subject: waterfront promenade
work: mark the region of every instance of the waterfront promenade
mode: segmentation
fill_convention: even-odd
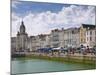
[[[56,53],[58,52],[51,54],[53,53],[46,53],[32,52],[20,52],[20,54],[18,53],[16,53],[14,57],[23,57],[23,56],[27,58],[28,56],[28,58],[32,58],[35,59],[33,58],[37,59],[41,59],[50,60],[54,60],[64,62],[74,62],[79,63],[92,64],[96,64],[96,55],[92,53],[88,53],[84,55],[85,54],[77,53],[71,54],[73,53],[69,54],[67,52],[63,53]]]

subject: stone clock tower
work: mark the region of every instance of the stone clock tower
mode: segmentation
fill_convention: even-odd
[[[16,50],[19,51],[24,51],[28,49],[28,35],[27,35],[25,26],[23,21],[22,20],[20,27],[20,29],[17,34],[16,43]]]

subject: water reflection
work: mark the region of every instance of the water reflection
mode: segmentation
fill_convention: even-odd
[[[57,62],[45,60],[35,59],[30,59],[24,60],[27,58],[18,58],[20,59],[16,59],[12,60],[12,72],[11,70],[12,74],[21,73],[30,73],[43,72],[47,72],[62,71],[67,71],[78,70],[91,69],[95,69],[95,66],[91,65],[82,64],[68,63]]]

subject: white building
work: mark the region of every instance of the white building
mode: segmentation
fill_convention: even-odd
[[[37,36],[39,37],[38,41],[39,39],[39,44],[40,48],[44,48],[45,47],[45,43],[46,39],[45,35],[41,35],[43,34]]]
[[[79,47],[80,45],[80,40],[79,42],[80,37],[79,28],[73,28],[72,33],[72,46],[75,47]]]
[[[86,31],[86,40],[87,46],[92,47],[96,45],[96,31],[95,27],[93,28],[88,28]]]
[[[31,51],[35,51],[37,46],[37,41],[35,36],[30,36],[29,41],[30,52]]]
[[[79,38],[80,33],[79,32],[79,28],[74,28],[64,29],[62,28],[61,30],[55,29],[56,30],[52,30],[51,35],[51,46],[54,47],[61,47],[66,48],[71,46],[74,47],[78,47],[80,43],[79,39],[80,37]]]
[[[58,48],[56,47],[60,47],[60,39],[59,41],[60,35],[59,36],[60,30],[56,29],[54,30],[52,30],[51,33],[51,47]]]
[[[60,47],[63,47],[64,49],[64,37],[65,33],[64,32],[64,28],[62,28],[59,33],[59,39]]]
[[[46,43],[45,41],[46,47],[51,47],[51,35],[49,34],[47,35],[46,36]]]
[[[79,41],[79,28],[71,28],[64,30],[64,47],[68,47],[73,46],[74,47],[78,47],[80,42]]]

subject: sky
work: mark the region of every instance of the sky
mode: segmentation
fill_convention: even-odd
[[[11,36],[16,36],[16,35],[19,30],[20,24],[21,26],[21,22],[23,19],[24,23],[24,24],[26,28],[26,32],[30,35],[29,36],[33,35],[44,34],[49,34],[51,30],[55,29],[59,28],[57,29],[65,28],[65,29],[73,27],[78,27],[82,24],[91,24],[95,25],[95,20],[96,14],[95,16],[96,12],[96,8],[95,6],[83,5],[66,4],[50,3],[44,3],[28,1],[18,1],[12,0],[11,9],[11,29],[12,33]]]

